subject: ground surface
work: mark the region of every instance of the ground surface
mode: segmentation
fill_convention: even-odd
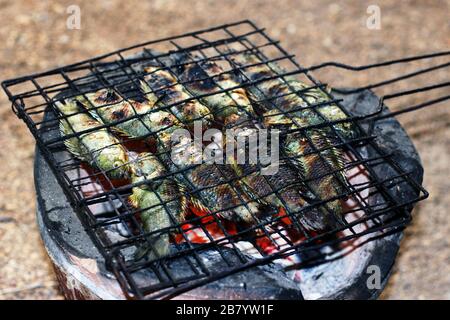
[[[450,46],[450,2],[441,0],[429,1],[296,1],[292,0],[282,1],[108,1],[34,1],[28,0],[12,1],[0,0],[0,79],[5,79],[62,65],[143,41],[248,18],[267,28],[270,35],[281,40],[283,45],[305,66],[331,60],[336,60],[357,65],[428,52],[448,50]],[[425,185],[431,193],[430,198],[415,208],[413,224],[407,229],[394,274],[381,298],[450,299],[450,222],[447,211],[450,206],[450,183],[448,165],[450,161],[450,112],[447,103],[422,112],[401,116],[400,120],[411,136],[421,155],[425,170]],[[5,96],[0,95],[0,299],[61,299],[36,228],[32,164],[34,148],[33,140],[23,123],[16,119]],[[357,85],[379,80],[408,69],[400,66],[357,76],[347,73],[337,73],[333,70],[317,73],[318,78],[335,86]],[[391,91],[445,80],[449,68],[427,76],[412,80],[404,85],[390,87]],[[66,7],[77,3],[81,9],[81,30],[67,30],[66,25]],[[381,9],[381,30],[369,30],[366,26],[368,4],[377,4]],[[403,105],[416,103],[421,100],[409,98],[401,101]]]

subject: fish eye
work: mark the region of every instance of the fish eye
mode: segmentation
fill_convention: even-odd
[[[144,175],[142,169],[140,167],[136,166],[133,169],[134,175],[137,175],[135,176],[140,177]]]
[[[165,118],[164,116],[162,123],[166,125],[168,125],[172,123],[171,119],[167,116]]]
[[[122,166],[122,162],[120,161],[116,161],[113,163],[113,167],[115,168],[119,168],[118,167]]]

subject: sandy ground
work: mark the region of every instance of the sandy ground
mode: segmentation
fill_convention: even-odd
[[[278,1],[164,1],[160,0],[148,1],[39,1],[24,0],[16,1],[0,0],[0,79],[5,79],[62,65],[143,41],[248,18],[267,28],[270,35],[276,38],[306,66],[330,60],[336,60],[357,65],[410,55],[446,50],[450,47],[450,2],[441,0],[427,1],[296,1],[292,0]],[[431,193],[430,198],[416,207],[412,224],[407,230],[393,276],[381,298],[388,299],[450,299],[450,220],[448,216],[450,180],[448,166],[450,159],[450,113],[447,102],[418,113],[401,116],[399,119],[412,137],[422,158],[425,171],[425,185]],[[34,143],[24,124],[16,119],[5,96],[0,95],[0,299],[62,299],[56,288],[56,283],[36,228],[32,164],[33,160]],[[394,67],[358,75],[330,70],[316,73],[318,78],[335,86],[363,85],[410,69]],[[448,68],[427,76],[413,79],[405,84],[389,87],[389,92],[405,88],[411,88],[448,79]],[[67,5],[79,4],[81,11],[81,30],[66,29]],[[371,30],[366,27],[368,4],[377,4],[381,9],[381,30]],[[419,102],[419,98],[407,98],[391,104],[398,105],[409,105]]]

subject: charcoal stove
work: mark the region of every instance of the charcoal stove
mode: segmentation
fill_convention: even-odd
[[[391,113],[382,102],[397,97],[449,86],[448,82],[387,95],[379,99],[366,87],[353,90],[337,90],[328,94],[330,101],[322,104],[333,103],[348,115],[344,122],[352,122],[360,132],[357,138],[349,140],[339,136],[336,145],[347,150],[346,175],[351,183],[339,197],[346,205],[346,215],[342,226],[328,232],[316,234],[303,233],[301,241],[294,242],[286,236],[286,230],[271,227],[275,220],[262,221],[248,229],[232,235],[214,211],[208,223],[221,230],[221,236],[213,235],[201,216],[175,225],[172,230],[158,230],[157,234],[177,230],[183,240],[171,243],[172,250],[169,256],[150,261],[135,261],[133,253],[148,237],[138,222],[139,211],[129,207],[126,199],[133,185],[126,183],[119,185],[102,172],[92,172],[66,150],[58,129],[61,116],[55,108],[55,102],[67,97],[86,93],[99,88],[131,88],[141,76],[134,66],[156,60],[164,68],[171,70],[178,66],[161,63],[163,57],[174,52],[194,52],[205,59],[227,59],[228,48],[236,44],[242,52],[257,52],[264,65],[274,61],[284,67],[285,72],[276,76],[296,75],[313,88],[325,89],[324,85],[312,77],[308,71],[331,67],[361,70],[417,60],[448,56],[449,52],[411,58],[357,68],[335,63],[327,63],[307,68],[302,67],[275,41],[249,20],[141,44],[50,71],[6,81],[2,85],[13,104],[13,111],[25,121],[37,142],[35,177],[38,200],[38,220],[45,243],[67,297],[72,298],[251,298],[307,299],[328,298],[373,298],[377,296],[387,279],[397,252],[402,230],[410,221],[413,204],[428,195],[421,185],[423,173],[418,155],[403,129],[391,116],[447,100],[449,95]],[[367,266],[375,265],[380,268],[383,285],[375,289],[369,289],[366,283],[368,277]],[[277,249],[270,252],[258,245],[262,233]],[[209,239],[205,242],[192,242],[192,232],[202,232]],[[332,129],[339,121],[324,121],[323,125]],[[300,213],[286,210],[285,216],[291,218]],[[381,86],[407,77],[399,78],[374,85]],[[248,81],[242,84],[242,88],[256,84]],[[331,199],[319,199],[318,207]],[[235,65],[230,72],[241,72]],[[251,235],[254,230],[259,230],[259,236]],[[308,105],[313,111],[318,105]]]

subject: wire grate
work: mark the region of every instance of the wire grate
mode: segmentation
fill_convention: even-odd
[[[382,113],[383,100],[449,86],[448,82],[387,95],[381,101],[378,112],[361,116],[350,115],[337,99],[327,90],[327,86],[313,78],[309,71],[332,67],[357,71],[388,66],[389,63],[356,68],[338,63],[326,63],[308,68],[301,67],[280,45],[250,21],[243,21],[145,43],[45,72],[5,81],[1,84],[12,102],[13,111],[25,122],[83,224],[125,292],[132,298],[167,298],[240,271],[294,256],[302,255],[301,261],[296,263],[298,268],[327,261],[329,254],[325,247],[338,251],[344,242],[370,235],[386,234],[402,229],[411,219],[409,211],[414,203],[427,197],[427,191],[382,148],[365,123],[447,100],[448,95],[390,114]],[[256,112],[247,117],[245,122],[226,126],[218,118],[215,110],[196,120],[207,121],[211,128],[228,129],[239,126],[265,123],[268,114],[258,111],[261,106],[286,117],[296,126],[281,131],[281,140],[298,133],[309,147],[301,156],[311,155],[323,163],[321,174],[304,178],[298,188],[299,179],[280,186],[266,178],[265,182],[270,188],[270,196],[275,196],[284,208],[268,208],[264,217],[255,215],[251,206],[266,199],[267,194],[248,199],[242,191],[242,181],[261,170],[260,164],[236,175],[230,174],[226,165],[213,164],[211,169],[217,176],[214,184],[199,186],[189,178],[190,171],[199,166],[179,168],[170,157],[171,149],[160,137],[173,124],[158,130],[149,128],[143,117],[161,111],[168,112],[176,118],[178,126],[192,131],[193,122],[179,117],[173,110],[194,101],[201,101],[221,94],[241,108],[233,92],[242,90],[255,92],[251,100]],[[129,179],[112,179],[112,170],[94,169],[67,151],[65,141],[83,137],[104,128],[118,139],[116,143],[136,153],[146,151],[155,155],[165,167],[165,173],[155,178],[133,182]],[[120,93],[120,100],[133,106],[132,116],[107,122],[102,119],[97,126],[61,136],[59,124],[69,117],[61,113],[56,103],[72,97],[86,96],[101,89]],[[141,213],[153,207],[136,208],[130,204],[129,198],[134,189],[146,185],[157,195],[158,203],[152,206],[164,206],[170,225],[150,232],[143,228]],[[206,209],[212,205],[201,196],[224,185],[235,197],[234,206],[199,213],[189,206],[186,219],[182,221],[173,215],[169,207],[193,195]],[[147,239],[155,237],[170,237],[171,254],[151,259],[134,259],[135,250],[145,244],[153,250],[154,243]],[[333,220],[333,227],[319,232],[308,230],[299,218],[316,209],[325,210]],[[168,200],[161,196],[154,185],[167,179],[180,179],[185,182],[185,190]],[[312,197],[308,205],[291,210],[282,195],[283,190],[296,187]],[[135,120],[149,132],[134,138],[118,133],[113,129]],[[324,197],[314,185],[314,181],[329,178],[340,187],[330,197]],[[336,148],[345,151],[346,160],[342,168],[330,166],[325,157]],[[145,100],[146,93],[158,96],[158,107],[141,114],[136,106]],[[251,213],[251,222],[242,223],[232,218],[224,218],[225,211],[240,209]],[[155,84],[145,79],[160,71],[168,72],[176,79],[175,83]],[[280,81],[288,92],[267,95],[261,88],[271,81]],[[328,106],[335,106],[347,116],[343,119],[330,120],[319,111]],[[366,181],[349,184],[341,175],[352,170],[364,172]],[[296,96],[306,103],[286,111],[279,103],[288,96]],[[167,89],[181,84],[189,92],[187,97],[176,99],[167,96]],[[306,112],[321,120],[307,125],[297,122],[296,112]],[[317,144],[311,133],[326,130],[332,138],[327,145]],[[280,161],[291,169],[295,167],[296,157],[281,149]],[[342,218],[333,214],[332,205],[337,201],[354,203],[345,208]],[[448,52],[400,60],[393,63],[449,56]],[[256,59],[253,63],[237,63],[233,58],[241,54],[249,54]],[[350,125],[357,134],[351,137],[344,136],[337,128],[345,124]],[[413,198],[402,200],[394,193],[395,188],[412,191]],[[100,106],[92,105],[91,109],[99,113],[118,104],[114,101]],[[308,96],[314,89],[327,97],[320,101],[311,101]],[[265,76],[255,79],[250,72],[254,67],[264,67]],[[292,86],[290,80],[293,75],[306,85],[300,89]],[[212,268],[205,255],[221,261],[221,268]],[[214,90],[201,94],[191,88],[210,85]],[[236,85],[222,86],[229,75],[240,80]],[[221,66],[215,74],[211,74],[208,62]],[[140,87],[141,80],[148,85],[149,91],[144,93]],[[373,88],[392,83],[387,81],[362,88]],[[187,69],[196,71],[195,76],[182,76]],[[301,254],[315,250],[313,259]],[[137,163],[135,157],[121,166]],[[349,221],[347,217],[357,213],[357,217]],[[153,65],[152,72],[144,69]],[[381,201],[370,201],[377,196]]]

